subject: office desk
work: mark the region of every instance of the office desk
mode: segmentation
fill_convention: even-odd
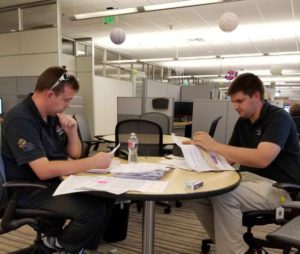
[[[165,135],[164,133],[163,138],[163,145],[167,145],[174,144],[173,140],[171,135]],[[115,143],[115,135],[113,134],[111,135],[106,135],[102,137],[103,140],[107,142],[114,143]],[[187,141],[191,139],[185,137],[179,136],[177,136],[178,140],[182,142],[183,141]],[[129,137],[127,134],[126,135]]]
[[[210,172],[200,173],[192,171],[188,171],[179,169],[173,169],[164,176],[161,180],[165,180],[169,182],[167,187],[163,193],[149,193],[129,192],[117,196],[119,198],[124,199],[144,200],[143,221],[142,254],[153,254],[154,252],[155,215],[155,201],[172,200],[195,199],[212,196],[228,192],[237,187],[241,179],[239,174],[235,171],[229,171],[214,173],[216,172]],[[204,182],[203,186],[195,190],[193,190],[184,187],[184,183],[189,180],[203,180]],[[156,162],[163,159],[162,157],[139,157],[139,162]],[[108,197],[117,197],[113,195],[105,192],[97,193],[94,194]],[[120,159],[122,163],[126,161]]]

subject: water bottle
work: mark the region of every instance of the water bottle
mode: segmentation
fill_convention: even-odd
[[[129,138],[128,141],[128,162],[131,163],[137,163],[138,156],[137,152],[138,148],[138,140],[135,133],[131,133]]]

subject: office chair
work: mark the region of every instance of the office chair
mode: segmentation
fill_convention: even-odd
[[[270,242],[265,239],[262,239],[254,236],[252,232],[252,228],[256,226],[260,226],[270,224],[283,225],[297,216],[300,215],[300,212],[295,210],[289,209],[285,209],[284,219],[276,219],[276,210],[258,210],[246,212],[243,213],[243,224],[247,229],[243,236],[244,240],[248,245],[250,249],[259,249],[264,247],[268,248],[279,249],[283,249],[283,245],[278,242]],[[296,201],[300,200],[300,185],[295,184],[283,183],[274,183],[273,186],[277,188],[286,190],[291,196],[292,200]],[[203,239],[202,242],[201,249],[203,253],[208,253],[210,249],[210,244],[214,244],[211,239]]]
[[[126,154],[128,149],[128,138],[132,132],[136,133],[139,142],[138,147],[138,156],[163,156],[163,138],[162,129],[159,124],[155,122],[143,119],[129,119],[121,121],[116,125],[115,132],[115,136],[116,144],[120,144],[120,148],[116,151],[115,155],[124,158],[124,154]],[[164,212],[169,213],[171,212],[171,208],[170,204],[162,202],[157,202],[158,205],[165,207]],[[137,202],[138,210],[139,212],[141,209],[141,202]]]
[[[300,137],[300,116],[292,116],[293,119],[297,129],[298,137]]]
[[[217,126],[219,121],[222,117],[223,116],[220,116],[218,117],[212,121],[211,126],[210,124],[209,134],[211,137],[215,137],[214,136],[216,129]]]
[[[140,117],[140,119],[144,119],[152,121],[157,123],[161,126],[163,133],[163,134],[167,134],[167,135],[171,133],[170,126],[170,118],[166,115],[162,113],[158,112],[149,112],[142,114]],[[164,153],[171,154],[174,148],[174,146],[172,145],[164,145],[163,147]]]
[[[163,133],[164,134],[170,134],[170,120],[168,116],[162,113],[158,112],[147,112],[149,113],[145,113],[140,116],[140,119],[144,119],[152,121],[157,123],[161,126]]]
[[[95,135],[96,139],[93,138],[90,132],[86,118],[81,114],[74,114],[73,117],[77,122],[78,126],[79,137],[80,137],[82,144],[82,151],[81,158],[85,158],[89,156],[90,152],[95,152],[99,149],[99,145],[102,143],[106,143],[101,139],[101,136],[96,136]]]
[[[47,184],[38,182],[29,182],[17,181],[7,182],[5,178],[4,164],[3,163],[1,153],[0,156],[0,196],[1,200],[0,215],[1,219],[0,230],[0,235],[4,234],[17,229],[25,225],[31,226],[36,232],[36,238],[32,246],[10,253],[13,254],[30,254],[49,254],[53,252],[46,247],[45,247],[41,239],[46,235],[51,232],[51,222],[61,222],[62,225],[65,220],[65,218],[60,217],[56,214],[45,210],[37,209],[33,209],[21,208],[17,206],[18,200],[18,191],[15,191],[19,188],[29,187],[36,188],[48,188]],[[10,198],[7,194],[7,189],[9,188],[15,190]]]
[[[283,252],[281,253],[286,254],[290,254],[292,248],[296,248],[297,250],[296,254],[300,253],[300,216],[297,216],[287,223],[283,225],[283,226],[271,233],[267,235],[266,234],[266,239],[272,244],[276,243],[282,245]],[[284,205],[284,208],[295,209],[299,212],[300,208],[300,202],[298,201],[292,201]]]

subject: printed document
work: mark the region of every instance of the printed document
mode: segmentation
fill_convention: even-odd
[[[94,191],[102,191],[112,193],[117,195],[124,193],[128,191],[134,191],[148,193],[162,193],[166,188],[169,182],[165,181],[155,181],[145,180],[127,179],[123,179],[114,177],[102,176],[79,176],[71,175],[60,184],[54,193],[53,196],[71,193],[77,192]]]
[[[224,157],[214,152],[210,152],[200,148],[197,146],[190,144],[182,144],[173,133],[172,137],[174,141],[181,149],[182,150],[187,167],[191,169],[199,172],[206,171],[216,171],[231,170],[235,170],[226,160]]]

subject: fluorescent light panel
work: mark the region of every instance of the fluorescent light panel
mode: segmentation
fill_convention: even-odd
[[[139,10],[135,7],[132,8],[116,9],[115,9],[98,12],[89,13],[79,14],[74,15],[75,19],[78,20],[89,19],[103,17],[109,16],[113,16],[127,14],[137,13],[138,11]]]
[[[147,11],[154,11],[170,9],[177,8],[194,6],[207,4],[218,3],[223,2],[223,0],[187,0],[189,1],[184,1],[167,3],[154,5],[149,5],[137,7],[120,9],[116,9],[108,10],[97,12],[81,14],[78,14],[74,15],[75,20],[79,20],[95,18],[120,15],[137,13]]]
[[[208,4],[217,3],[223,2],[223,0],[191,0],[187,1],[184,1],[167,3],[154,5],[150,5],[144,6],[145,11],[153,11],[169,9],[177,8],[188,7],[192,6]]]

